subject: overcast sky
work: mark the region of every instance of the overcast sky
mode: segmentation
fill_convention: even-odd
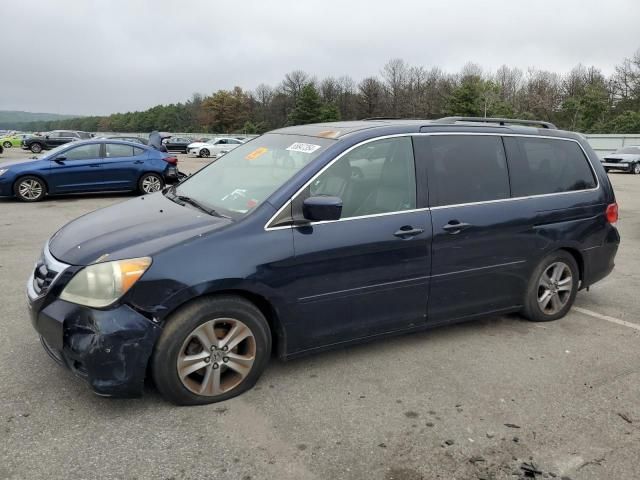
[[[580,62],[611,73],[614,67],[640,47],[640,0],[413,0],[323,1],[293,0],[231,1],[209,0],[21,0],[4,4],[0,32],[0,110],[85,114],[100,114],[145,109],[157,104],[185,101],[195,92],[206,93],[236,85],[251,90],[261,83],[276,85],[290,70],[301,69],[319,77],[349,75],[358,81],[368,75],[376,75],[390,58],[399,57],[414,65],[437,66],[454,72],[470,60],[490,70],[504,64],[565,72]]]

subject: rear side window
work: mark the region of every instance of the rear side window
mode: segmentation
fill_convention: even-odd
[[[134,147],[129,145],[121,144],[116,144],[106,143],[106,158],[125,157],[129,157],[134,155]]]
[[[597,184],[585,154],[576,142],[565,140],[520,137],[516,140],[520,147],[514,154],[509,156],[511,184],[514,197],[575,191],[594,188]]]
[[[435,135],[430,137],[429,143],[431,147],[428,163],[428,176],[430,203],[433,206],[444,206],[510,198],[509,178],[504,149],[501,138],[497,136],[466,135]]]

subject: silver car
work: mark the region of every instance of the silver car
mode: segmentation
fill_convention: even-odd
[[[621,170],[635,174],[640,174],[640,146],[626,146],[609,155],[605,156],[602,161],[602,164],[607,172],[614,169],[617,170]]]

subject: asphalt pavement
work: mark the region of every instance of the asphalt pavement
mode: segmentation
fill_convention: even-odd
[[[103,478],[108,479],[378,479],[382,480],[559,478],[582,479],[640,479],[640,297],[640,176],[611,173],[620,208],[619,228],[623,239],[613,274],[587,291],[579,292],[575,309],[559,321],[541,324],[528,322],[517,316],[496,317],[328,352],[284,363],[273,360],[255,389],[226,402],[200,407],[179,408],[168,404],[149,384],[143,399],[119,400],[98,397],[82,382],[57,365],[43,351],[27,316],[25,283],[46,239],[65,223],[87,212],[132,198],[132,194],[65,196],[34,204],[0,199],[0,429],[0,478],[23,479]],[[208,162],[180,155],[180,169],[192,173]],[[28,158],[27,154],[11,148],[0,159]]]

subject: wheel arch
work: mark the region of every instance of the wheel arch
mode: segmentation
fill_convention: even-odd
[[[584,280],[584,269],[585,267],[584,262],[584,258],[582,252],[576,248],[572,247],[562,247],[557,250],[562,250],[567,252],[572,255],[576,262],[578,266],[579,274],[579,279],[582,283]]]
[[[46,179],[42,174],[36,173],[25,172],[17,175],[15,179],[12,184],[12,191],[15,191],[15,188],[18,182],[25,177],[35,177],[42,181],[46,189],[45,194],[50,193],[50,191],[48,183]]]
[[[170,320],[173,313],[192,302],[205,298],[209,298],[221,296],[236,296],[244,299],[250,302],[257,307],[264,316],[267,321],[270,331],[272,343],[272,350],[280,358],[286,358],[286,335],[284,326],[272,302],[268,300],[265,296],[255,292],[240,288],[229,288],[206,292],[201,295],[191,298],[179,304],[172,306],[171,310],[164,319],[164,323]]]

